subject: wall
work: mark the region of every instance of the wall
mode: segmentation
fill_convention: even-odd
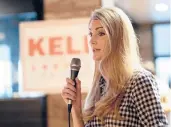
[[[139,41],[140,43],[139,42],[140,54],[143,61],[153,61],[153,42],[152,29],[151,25],[139,25],[137,29],[136,28],[136,33],[139,39]]]

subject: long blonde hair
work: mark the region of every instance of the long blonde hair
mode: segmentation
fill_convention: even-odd
[[[86,99],[83,112],[84,120],[87,121],[91,119],[95,116],[97,116],[100,118],[104,118],[108,113],[112,111],[117,117],[119,113],[119,105],[121,104],[122,96],[126,88],[126,83],[131,76],[132,76],[134,69],[140,65],[139,52],[137,43],[137,39],[131,23],[131,22],[126,14],[120,9],[115,7],[116,8],[104,8],[96,9],[92,14],[90,21],[98,19],[101,23],[106,32],[107,35],[109,39],[109,43],[105,46],[104,55],[104,56],[100,62],[96,62],[95,65],[95,69],[92,87],[91,88],[86,98]],[[102,75],[106,81],[106,95],[101,98],[100,99],[99,80]]]

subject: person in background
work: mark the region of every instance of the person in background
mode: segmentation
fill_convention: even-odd
[[[160,101],[160,97],[158,92],[157,83],[153,75],[141,67],[137,42],[137,39],[130,20],[128,17],[121,9],[115,7],[113,8],[101,8],[94,10],[90,18],[90,21],[88,25],[90,41],[89,42],[95,63],[95,68],[93,80],[91,88],[89,91],[84,104],[83,109],[81,103],[81,81],[77,78],[76,80],[77,88],[74,87],[74,83],[71,79],[67,78],[65,87],[63,89],[61,94],[65,102],[68,103],[68,99],[72,99],[72,115],[74,127],[104,127],[102,126],[111,127],[163,127],[167,125],[167,120],[161,105]]]

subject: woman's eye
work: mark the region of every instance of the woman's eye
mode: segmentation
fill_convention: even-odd
[[[92,37],[92,33],[91,32],[88,34],[91,38]]]
[[[103,32],[99,32],[98,35],[100,36],[104,36],[106,34]]]

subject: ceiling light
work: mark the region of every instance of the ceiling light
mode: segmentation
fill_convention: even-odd
[[[168,5],[167,5],[163,3],[158,3],[160,4],[156,4],[155,7],[156,11],[163,12],[168,10]]]

